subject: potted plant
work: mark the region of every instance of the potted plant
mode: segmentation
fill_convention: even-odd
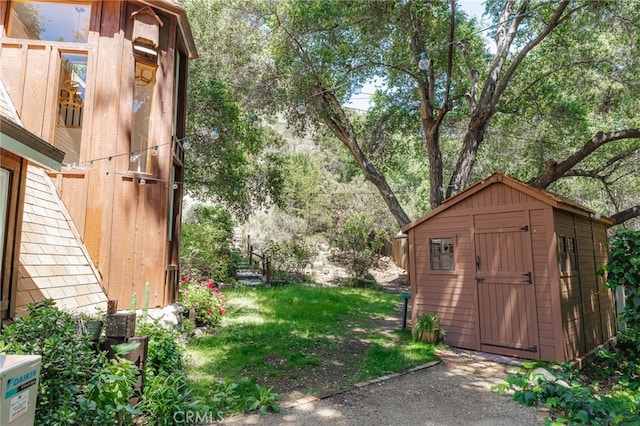
[[[443,339],[446,333],[439,325],[439,316],[425,313],[418,317],[413,329],[414,338],[415,340],[424,342],[435,343],[441,336]]]
[[[93,341],[98,340],[102,332],[104,326],[105,314],[102,309],[96,308],[95,312],[82,311],[77,313],[76,315],[78,322],[78,328],[80,332],[89,335]]]

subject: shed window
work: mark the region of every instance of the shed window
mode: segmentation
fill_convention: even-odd
[[[23,0],[14,0],[11,4],[7,33],[9,37],[15,38],[61,42],[87,43],[88,39],[91,10],[91,2],[70,2]]]
[[[573,271],[577,271],[577,255],[575,239],[576,238],[559,235],[558,238],[558,260],[561,273],[567,273]]]
[[[454,270],[453,238],[439,238],[435,239],[430,239],[430,270]]]

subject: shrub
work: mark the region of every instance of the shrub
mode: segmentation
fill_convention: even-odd
[[[177,423],[188,423],[183,421],[187,419],[187,412],[191,416],[199,418],[205,418],[207,409],[202,400],[194,394],[193,390],[189,386],[182,372],[174,372],[167,375],[158,375],[147,381],[142,398],[137,407],[145,413],[145,416],[140,420],[141,424],[152,426],[171,426]]]
[[[367,213],[356,213],[345,220],[334,239],[337,247],[341,249],[348,263],[349,272],[353,274],[357,280],[363,280],[366,276],[373,262],[378,251],[388,238],[388,234],[386,230],[376,230],[374,227],[374,220],[373,216]]]
[[[35,423],[39,425],[84,424],[99,424],[104,425],[115,424],[116,417],[132,407],[127,407],[131,389],[131,374],[124,377],[124,383],[115,383],[122,378],[113,374],[117,370],[118,374],[125,370],[132,374],[130,362],[120,359],[108,361],[103,352],[96,352],[95,345],[86,334],[76,332],[77,324],[72,315],[56,308],[51,300],[28,304],[29,314],[4,327],[0,343],[6,353],[27,354],[37,354],[42,356],[42,360]],[[115,385],[122,394],[118,400],[111,393]],[[105,401],[110,401],[110,406],[105,405]]]
[[[279,271],[284,271],[297,273],[301,273],[314,254],[311,248],[304,244],[301,238],[293,238],[287,241],[272,244],[269,250],[269,257],[273,268]]]
[[[138,341],[111,346],[117,355],[105,363],[95,372],[87,387],[87,396],[86,401],[83,405],[87,414],[91,414],[91,417],[84,417],[94,419],[103,413],[108,413],[120,424],[132,424],[132,414],[142,414],[137,410],[133,408],[130,403],[139,374],[137,367],[130,361],[121,357],[140,345]]]
[[[137,334],[147,336],[148,340],[147,357],[144,365],[146,378],[150,378],[159,375],[167,376],[177,371],[182,371],[184,354],[183,347],[180,343],[179,334],[162,326],[156,322],[150,321],[139,321],[136,326]]]
[[[193,282],[189,276],[184,276],[181,282],[179,293],[179,300],[187,311],[194,309],[195,313],[195,320],[197,325],[217,326],[226,311],[225,297],[221,292],[215,283],[211,280],[201,283]]]
[[[228,278],[232,262],[230,251],[230,246],[233,236],[233,222],[231,216],[221,208],[204,206],[199,206],[194,209],[195,220],[183,223],[182,228],[181,251],[181,263],[182,269],[186,274],[196,277],[208,277],[218,281]]]
[[[640,231],[635,231],[624,229],[619,229],[610,243],[609,252],[609,261],[607,265],[602,268],[600,272],[607,271],[607,276],[608,286],[614,290],[620,286],[624,286],[626,303],[625,311],[622,319],[626,321],[629,326],[637,328],[640,327]]]

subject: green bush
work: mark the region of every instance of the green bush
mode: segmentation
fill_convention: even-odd
[[[182,228],[181,251],[181,269],[187,275],[200,278],[211,278],[217,281],[223,281],[227,279],[233,264],[230,250],[230,246],[233,236],[233,221],[229,213],[220,208],[204,206],[199,206],[194,209],[195,217],[193,221],[183,223]]]
[[[367,213],[355,213],[349,217],[343,222],[334,238],[335,245],[343,251],[343,257],[346,259],[349,271],[357,280],[364,280],[379,250],[388,238],[388,234],[386,230],[382,229],[375,229],[373,216]]]
[[[622,319],[631,327],[640,328],[640,231],[635,231],[624,229],[619,229],[610,243],[609,250],[609,263],[600,270],[607,272],[607,276],[608,286],[614,290],[620,286],[624,286],[626,304],[625,311]]]
[[[221,292],[215,283],[211,279],[203,283],[198,283],[192,280],[189,276],[184,276],[180,284],[179,295],[179,301],[187,312],[194,308],[196,325],[203,325],[215,327],[220,321],[226,310],[225,296]]]
[[[5,353],[28,354],[42,355],[42,361],[35,423],[39,425],[84,424],[99,424],[104,425],[115,424],[118,416],[132,407],[127,407],[128,401],[132,387],[130,374],[123,378],[126,383],[116,383],[121,377],[112,377],[114,372],[131,371],[129,362],[120,359],[108,361],[104,353],[97,352],[95,345],[86,334],[76,332],[77,324],[72,315],[56,308],[51,300],[28,305],[29,314],[17,319],[15,323],[5,326],[0,337],[0,345]],[[116,394],[121,393],[117,398],[111,392],[117,387]],[[105,403],[106,399],[110,401],[109,407]],[[113,383],[107,384],[113,379]]]
[[[268,253],[272,268],[278,271],[287,272],[301,273],[306,265],[309,263],[314,253],[310,246],[305,245],[301,238],[295,237],[290,240],[278,243],[273,243],[270,248]]]
[[[178,371],[167,375],[161,374],[154,377],[147,381],[142,398],[137,407],[145,413],[144,417],[140,420],[141,424],[152,426],[170,426],[180,423],[188,423],[188,417],[203,419],[207,417],[208,408],[201,399],[195,394],[188,384],[182,371]]]
[[[170,330],[153,321],[139,321],[136,325],[136,331],[138,335],[147,336],[148,340],[147,356],[144,367],[145,369],[145,378],[148,379],[159,375],[168,376],[176,372],[181,372],[183,368],[184,351],[179,339],[179,334],[175,331]]]
[[[96,372],[87,386],[87,398],[83,406],[87,412],[91,414],[94,419],[103,413],[110,413],[115,419],[117,424],[132,424],[132,414],[141,414],[141,412],[133,408],[130,404],[130,400],[133,396],[135,386],[138,380],[139,372],[137,367],[130,361],[121,357],[140,345],[138,341],[111,346],[117,356],[108,360]]]

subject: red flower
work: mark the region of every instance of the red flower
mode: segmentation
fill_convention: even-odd
[[[224,315],[226,312],[226,310],[224,308],[220,307],[218,307],[218,313],[219,311],[220,315]]]
[[[211,311],[213,310],[209,309],[205,312],[209,315],[213,312]]]
[[[211,289],[215,289],[215,283],[211,280],[210,279],[207,283],[208,287]]]
[[[220,290],[216,287],[210,287],[213,289],[214,293],[219,294],[221,294]]]
[[[190,276],[188,275],[186,275],[182,277],[181,281],[184,282],[185,282],[190,280]]]

